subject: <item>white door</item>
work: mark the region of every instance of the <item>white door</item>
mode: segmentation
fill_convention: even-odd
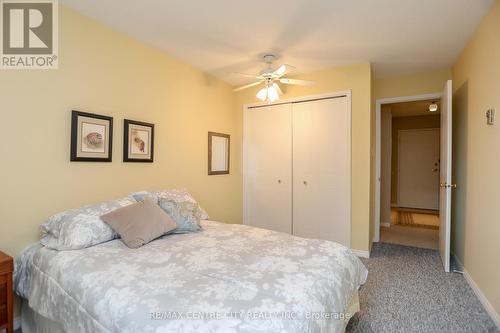
[[[398,202],[399,207],[413,208],[435,210],[439,210],[439,176],[440,142],[440,133],[439,129],[414,129],[412,130],[403,130],[399,131],[398,145],[398,167],[399,171],[398,192],[399,197]]]
[[[252,108],[245,110],[244,146],[245,152],[244,168],[245,224],[277,231],[291,233],[292,212],[292,135],[291,104],[280,105]]]
[[[349,247],[351,230],[350,215],[350,188],[351,184],[350,171],[350,113],[347,96],[329,99],[297,103],[293,103],[293,234],[301,237],[323,239],[337,242]]]
[[[439,240],[439,250],[446,273],[450,271],[450,240],[451,218],[451,195],[452,185],[451,181],[452,171],[452,81],[448,80],[443,93],[441,104],[441,127],[440,178],[440,217]]]

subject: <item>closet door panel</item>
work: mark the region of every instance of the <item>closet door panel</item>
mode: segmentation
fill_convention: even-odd
[[[244,169],[245,209],[245,224],[282,232],[291,233],[292,213],[292,145],[291,104],[279,105],[249,109],[245,111],[245,154]]]
[[[350,247],[350,118],[347,97],[336,98],[293,104],[293,234],[301,237],[323,239],[337,242]]]

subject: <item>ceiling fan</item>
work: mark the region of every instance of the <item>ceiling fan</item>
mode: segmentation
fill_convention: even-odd
[[[263,55],[263,60],[268,66],[257,75],[238,73],[240,75],[257,79],[258,81],[234,89],[235,92],[259,85],[263,83],[265,86],[257,93],[256,97],[263,101],[271,103],[279,99],[279,95],[282,95],[283,93],[278,84],[279,83],[290,85],[312,86],[315,82],[311,81],[285,78],[284,76],[295,69],[295,67],[284,64],[276,68],[273,67],[273,63],[276,58],[273,54]]]

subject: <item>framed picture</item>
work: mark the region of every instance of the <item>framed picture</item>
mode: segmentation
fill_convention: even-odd
[[[95,114],[75,111],[73,109],[71,119],[71,136],[70,161],[112,162],[112,147],[113,125],[113,118],[111,117]]]
[[[124,162],[153,162],[154,150],[154,124],[147,123],[125,119],[124,122],[124,136],[123,159]]]
[[[219,133],[213,132],[208,132],[208,175],[216,175],[229,174],[230,148],[230,135],[226,134]]]

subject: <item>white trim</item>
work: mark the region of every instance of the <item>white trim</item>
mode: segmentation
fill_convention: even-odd
[[[378,243],[380,240],[380,205],[381,183],[380,185],[381,177],[381,106],[384,104],[389,104],[403,102],[419,101],[423,100],[438,99],[442,98],[442,93],[434,93],[430,94],[418,95],[378,99],[376,100],[375,121],[375,184],[374,189],[375,193],[373,193],[375,205],[374,219],[375,227],[373,241]]]
[[[365,258],[369,258],[370,257],[370,253],[369,251],[361,250],[351,249],[352,253],[359,257]]]
[[[463,264],[456,255],[452,254],[456,262],[460,265],[463,270],[463,275],[466,281],[483,306],[486,311],[494,322],[498,329],[500,329],[500,315],[496,312],[494,308],[479,287],[475,282],[472,277],[469,273],[465,268]]]
[[[247,226],[247,214],[246,181],[247,151],[248,153],[247,144],[247,117],[248,109],[253,107],[300,102],[311,100],[325,99],[346,96],[347,100],[348,120],[350,125],[348,129],[348,136],[349,144],[348,157],[349,165],[347,169],[349,174],[348,177],[350,179],[347,196],[348,198],[348,205],[350,208],[348,214],[348,219],[350,224],[349,247],[352,242],[352,90],[344,90],[335,92],[285,99],[279,100],[274,103],[266,103],[262,102],[245,104],[243,106],[243,161],[242,165],[243,179],[243,224]]]
[[[382,222],[379,224],[383,227],[391,227],[391,223],[389,222]]]

